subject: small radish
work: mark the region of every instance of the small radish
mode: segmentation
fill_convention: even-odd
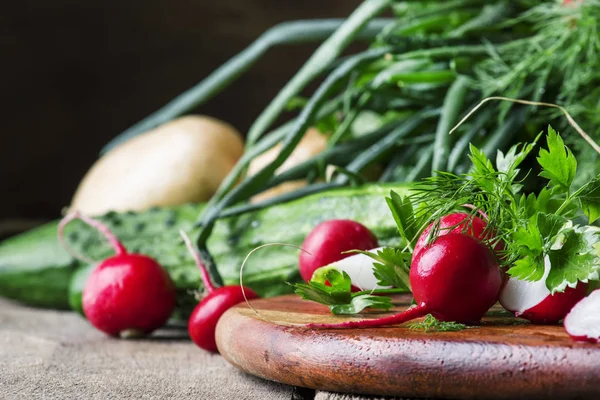
[[[438,237],[452,233],[464,233],[472,236],[480,240],[488,239],[491,236],[489,232],[485,232],[487,224],[484,220],[476,216],[461,212],[451,213],[440,218],[439,223]],[[430,240],[430,236],[431,232],[437,224],[435,222],[427,226],[418,239],[414,247],[413,256],[416,256],[427,244]],[[494,247],[496,254],[498,254],[504,249],[503,242],[498,242]]]
[[[92,272],[83,290],[82,301],[83,312],[93,326],[109,335],[125,338],[147,335],[165,324],[175,308],[176,302],[176,292],[174,284],[165,270],[153,259],[145,255],[129,253],[109,229],[101,223],[77,212],[68,215],[60,222],[58,230],[60,240],[64,243],[64,227],[72,220],[79,219],[102,233],[108,240],[117,254],[102,261]]]
[[[363,225],[355,221],[349,220],[328,220],[317,225],[304,240],[302,247],[305,251],[300,253],[299,260],[299,270],[303,279],[308,282],[312,277],[314,272],[319,268],[353,255],[349,253],[343,254],[345,252],[352,250],[369,250],[378,247],[377,239],[370,230]]]
[[[378,280],[373,273],[373,265],[374,261],[371,257],[359,253],[357,254],[350,255],[340,260],[316,270],[311,279],[314,280],[317,274],[323,275],[329,270],[333,268],[341,272],[346,272],[351,279],[353,286],[360,290],[369,290],[390,288],[390,286],[380,286],[377,284]],[[367,250],[371,253],[377,253],[377,251],[382,250],[383,247]]]
[[[502,306],[509,311],[514,313],[516,317],[524,318],[536,324],[553,324],[558,322],[563,319],[572,307],[586,295],[588,285],[580,281],[575,288],[567,287],[565,291],[552,295],[546,286],[546,279],[550,271],[550,262],[548,256],[545,259],[545,271],[542,279],[535,281],[527,281],[514,278],[509,278],[501,292],[499,300]]]
[[[199,254],[194,248],[188,236],[183,231],[179,231],[181,235],[200,270],[203,283],[208,295],[201,300],[192,313],[188,322],[188,332],[193,342],[199,347],[205,350],[213,352],[218,352],[215,337],[215,332],[217,323],[221,316],[230,308],[246,300],[260,297],[250,289],[239,285],[216,287],[212,283],[208,272]]]
[[[309,324],[308,327],[319,328],[355,328],[399,324],[424,316],[430,313],[440,321],[453,321],[465,323],[476,323],[497,300],[502,282],[498,261],[492,251],[481,242],[469,235],[458,233],[451,233],[437,238],[432,244],[425,247],[413,258],[410,271],[410,283],[417,305],[401,313],[392,316],[368,320],[352,321],[334,324]]]
[[[566,316],[564,320],[564,326],[567,333],[575,340],[596,343],[600,342],[600,290],[595,290],[588,296],[580,300],[570,311]]]

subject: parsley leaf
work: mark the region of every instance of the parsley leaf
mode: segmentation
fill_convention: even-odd
[[[560,231],[568,222],[566,218],[558,215],[539,212],[529,219],[527,226],[518,228],[514,233],[512,237],[513,242],[518,245],[513,249],[521,258],[515,260],[512,267],[508,270],[508,274],[519,279],[531,281],[537,281],[543,278],[545,270],[545,265],[544,258],[554,242],[556,236]]]
[[[588,218],[590,224],[597,220],[600,216],[600,175],[594,178],[589,182],[581,188],[581,191],[578,196],[579,200],[580,200],[583,211]]]
[[[560,188],[564,191],[568,192],[575,176],[577,166],[577,162],[570,149],[565,146],[561,136],[549,125],[547,139],[548,150],[541,148],[537,159],[539,164],[543,169],[539,176],[549,179],[552,186]]]
[[[463,330],[468,328],[468,326],[464,324],[455,322],[446,322],[437,320],[432,314],[428,314],[423,321],[409,324],[408,326],[410,330],[423,330],[426,332],[435,331],[439,332],[450,331],[458,331]]]
[[[361,293],[353,294],[351,291],[351,279],[346,272],[340,272],[334,268],[330,268],[323,273],[319,278],[322,282],[312,280],[307,283],[299,283],[292,285],[295,289],[295,293],[301,296],[302,299],[308,300],[320,303],[328,306],[333,314],[356,314],[368,307],[389,310],[393,305],[390,297],[384,296],[377,296],[370,293]],[[330,286],[325,285],[325,281],[329,282]]]
[[[324,273],[324,279],[330,282],[330,286],[326,286],[324,282],[310,281],[306,284],[300,283],[293,285],[296,288],[295,293],[301,296],[302,299],[314,301],[328,306],[346,304],[350,303],[351,299],[351,279],[346,272],[340,273],[337,269],[333,268]]]
[[[527,227],[519,227],[512,237],[512,241],[516,244],[514,251],[521,257],[513,262],[513,266],[506,272],[511,276],[518,279],[534,281],[542,279],[544,272],[543,245],[543,239],[537,226],[536,219],[532,216]]]
[[[546,283],[547,287],[552,293],[564,291],[568,285],[572,287],[579,281],[587,282],[589,280],[598,279],[600,268],[600,228],[589,226],[572,226],[568,224],[556,235],[556,239],[548,253],[550,264],[550,271]]]
[[[365,255],[377,261],[373,263],[373,271],[375,276],[378,280],[378,285],[383,286],[390,286],[410,290],[409,275],[410,253],[393,248],[383,248],[374,253],[373,252],[356,250],[351,251]]]
[[[494,168],[491,162],[487,157],[484,151],[479,149],[470,143],[470,159],[472,162],[472,166],[469,174],[472,180],[477,182],[477,185],[485,191],[493,194],[499,182],[497,176],[497,172]]]
[[[356,314],[368,307],[386,310],[386,311],[393,307],[393,305],[390,297],[366,294],[362,294],[351,298],[350,303],[330,306],[330,309],[333,314]]]
[[[396,223],[401,237],[413,247],[416,242],[418,230],[415,223],[414,212],[412,204],[408,197],[403,197],[399,195],[394,191],[390,191],[390,196],[385,199]]]
[[[497,171],[501,173],[501,178],[503,181],[510,182],[514,181],[520,171],[518,167],[526,158],[533,149],[541,134],[536,137],[533,143],[529,143],[524,145],[516,144],[510,148],[506,155],[501,150],[497,151],[496,164]]]

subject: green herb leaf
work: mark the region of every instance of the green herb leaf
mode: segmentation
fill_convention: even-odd
[[[331,305],[330,309],[333,314],[355,314],[359,313],[368,307],[387,310],[393,307],[392,301],[390,297],[364,294],[353,297],[348,304]]]
[[[383,248],[375,253],[367,251],[361,251],[357,250],[351,251],[365,255],[377,261],[373,263],[373,271],[375,276],[378,280],[378,285],[383,286],[390,286],[410,290],[409,277],[409,273],[410,253],[400,251],[402,250],[391,248]]]
[[[351,292],[351,279],[346,272],[341,273],[337,270],[333,268],[327,271],[323,276],[332,286],[328,286],[321,282],[311,280],[307,284],[303,283],[298,283],[292,286],[296,288],[295,293],[301,296],[302,299],[314,301],[328,306],[335,305],[341,305],[350,303],[352,299]]]
[[[561,188],[563,191],[568,192],[575,176],[577,166],[577,162],[570,149],[565,146],[561,137],[553,128],[549,126],[547,140],[548,150],[541,148],[537,159],[539,164],[543,169],[539,176],[543,177],[550,180],[550,185]]]
[[[546,280],[546,284],[551,293],[560,292],[564,291],[567,286],[575,286],[578,281],[585,281],[597,279],[600,269],[600,228],[589,226],[570,226],[567,224],[556,236],[556,238],[548,254],[550,262],[550,271]]]
[[[418,230],[415,224],[414,212],[412,204],[408,197],[403,197],[399,195],[394,191],[390,191],[390,196],[385,199],[396,223],[401,237],[413,247],[417,239]]]
[[[600,176],[596,176],[592,180],[582,187],[582,189],[578,197],[581,203],[583,211],[589,220],[588,224],[591,224],[599,218],[600,218]]]
[[[467,325],[455,322],[445,322],[437,320],[432,314],[428,314],[423,321],[409,324],[408,327],[412,330],[422,330],[426,332],[437,331],[437,332],[452,331],[458,331],[463,330],[468,328]]]
[[[497,153],[496,162],[496,170],[501,173],[501,177],[503,181],[513,181],[519,173],[519,166],[526,158],[533,149],[541,134],[536,137],[533,143],[529,143],[524,145],[518,144],[512,146],[506,154],[499,150]]]
[[[333,314],[356,314],[368,307],[388,310],[393,307],[392,301],[390,297],[382,296],[378,296],[368,293],[352,295],[351,290],[351,279],[346,272],[340,273],[337,269],[325,267],[321,273],[315,274],[316,280],[312,280],[307,283],[299,283],[292,285],[295,289],[295,293],[301,296],[302,299],[308,300],[320,303],[328,306]],[[330,286],[325,285],[325,281],[329,282]]]
[[[556,236],[568,221],[566,218],[558,215],[539,212],[529,219],[527,226],[519,227],[512,236],[513,243],[516,243],[516,251],[521,258],[515,260],[512,267],[508,270],[508,274],[515,278],[530,281],[537,281],[543,278],[545,270],[545,266],[544,257],[550,249],[555,240]]]

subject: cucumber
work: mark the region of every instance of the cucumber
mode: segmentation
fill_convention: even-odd
[[[56,234],[58,222],[51,222],[20,235],[7,239],[0,244],[0,295],[18,300],[31,305],[61,309],[69,309],[67,296],[69,281],[79,263],[63,250],[58,241]]]
[[[361,222],[373,231],[382,245],[399,245],[399,239],[394,221],[384,199],[391,189],[403,194],[408,191],[407,185],[390,185],[372,185],[355,188],[335,189],[256,211],[218,221],[208,243],[208,247],[216,262],[226,284],[233,284],[239,282],[239,270],[244,258],[254,248],[266,243],[279,242],[300,245],[313,227],[324,220],[346,218]],[[32,304],[31,298],[40,299],[34,305],[66,308],[70,302],[74,309],[80,309],[81,292],[91,269],[69,256],[59,245],[56,239],[56,223],[51,223],[36,231],[27,232],[12,240],[23,244],[17,248],[9,241],[0,244],[0,295],[8,296]],[[169,273],[177,287],[180,310],[185,315],[196,302],[193,292],[201,287],[199,272],[178,234],[180,228],[194,235],[193,222],[205,205],[199,204],[168,208],[153,209],[142,213],[109,213],[101,218],[115,233],[129,251],[143,253],[155,258]],[[281,246],[270,246],[260,250],[249,259],[244,270],[244,282],[264,297],[287,293],[292,290],[286,282],[297,281],[299,277],[297,266],[298,250]],[[67,240],[73,249],[93,259],[101,260],[111,255],[112,250],[99,234],[76,220],[66,228]],[[43,282],[35,287],[28,285],[33,275],[42,274],[53,268],[62,271],[61,282]],[[12,252],[20,254],[19,263],[10,263],[1,255],[13,247]],[[9,270],[18,277],[15,281],[5,282]],[[36,258],[45,260],[30,267],[27,260]],[[74,268],[78,270],[67,291]],[[53,298],[63,299],[64,303],[49,301]]]

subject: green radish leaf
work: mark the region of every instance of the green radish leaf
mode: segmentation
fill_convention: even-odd
[[[551,293],[561,292],[565,290],[567,286],[574,287],[578,281],[585,281],[598,279],[600,268],[600,228],[589,226],[571,226],[568,224],[556,235],[556,239],[548,253],[550,264],[550,271],[546,280],[546,284]]]
[[[390,196],[385,199],[396,223],[401,237],[413,247],[416,242],[418,230],[415,221],[414,210],[411,202],[407,196],[403,197],[399,195],[394,191],[390,191]]]
[[[331,312],[338,315],[342,314],[355,314],[359,313],[368,307],[387,310],[393,307],[392,301],[390,297],[366,294],[362,294],[352,298],[350,303],[348,304],[331,305],[330,308]]]
[[[561,136],[549,125],[547,139],[548,150],[541,148],[537,159],[543,171],[538,175],[550,180],[550,185],[560,188],[565,192],[569,191],[575,175],[577,167],[577,162],[570,149],[565,146]]]
[[[359,253],[369,257],[376,261],[373,265],[374,276],[378,279],[378,285],[383,286],[390,286],[410,290],[409,279],[409,267],[411,254],[407,252],[402,252],[401,250],[392,248],[384,248],[375,253],[367,251],[362,251],[356,250],[351,252]]]
[[[591,224],[599,218],[600,218],[600,175],[594,178],[583,187],[578,197],[581,203],[583,211],[589,220],[588,224]]]

